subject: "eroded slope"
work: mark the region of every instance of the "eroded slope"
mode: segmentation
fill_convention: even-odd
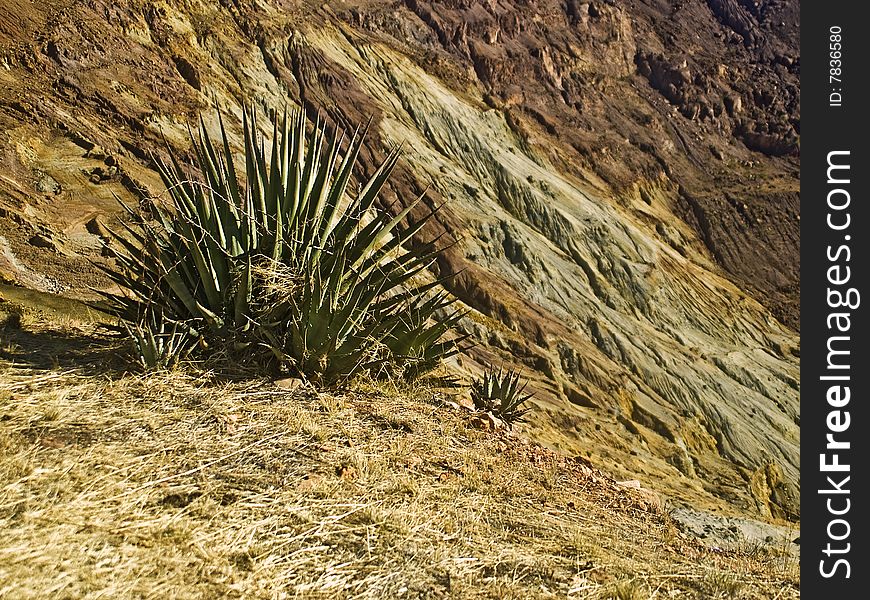
[[[187,122],[214,102],[237,117],[239,102],[255,99],[273,107],[296,101],[346,127],[373,117],[372,142],[362,161],[369,171],[389,144],[404,142],[408,154],[383,202],[414,197],[427,187],[430,205],[446,202],[436,226],[462,241],[443,257],[439,270],[464,270],[449,286],[474,312],[463,326],[484,343],[458,367],[472,371],[484,359],[522,363],[535,380],[540,407],[529,433],[554,447],[588,455],[595,463],[692,502],[729,505],[768,516],[798,517],[798,378],[797,295],[797,75],[795,3],[684,2],[678,10],[665,3],[368,3],[302,4],[274,1],[253,7],[235,2],[92,2],[23,4],[0,24],[3,57],[2,140],[0,274],[32,287],[73,293],[98,282],[83,257],[97,258],[101,229],[115,212],[114,193],[131,203],[161,193],[148,153],[161,153],[161,135],[184,150]]]

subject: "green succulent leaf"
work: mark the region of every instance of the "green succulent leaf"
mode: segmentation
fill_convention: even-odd
[[[245,158],[241,169],[236,166],[231,139],[223,115],[219,115],[220,135],[213,140],[202,117],[190,135],[193,164],[188,174],[180,154],[167,145],[168,162],[156,161],[170,204],[151,203],[151,219],[143,212],[125,207],[128,217],[106,248],[117,267],[103,270],[124,292],[104,294],[104,307],[125,322],[145,366],[162,366],[169,357],[188,352],[187,339],[199,338],[208,347],[223,341],[225,347],[251,352],[254,347],[280,366],[328,385],[360,372],[395,373],[414,378],[457,351],[456,340],[444,339],[464,313],[450,310],[453,300],[434,290],[445,281],[421,281],[439,253],[439,239],[408,247],[436,211],[414,221],[410,215],[422,198],[393,213],[375,210],[377,198],[400,158],[400,149],[393,148],[371,176],[360,183],[358,195],[348,193],[367,128],[357,130],[348,138],[339,130],[327,130],[318,117],[310,129],[303,109],[272,112],[270,145],[260,133],[256,111],[251,107],[242,109],[240,146]]]

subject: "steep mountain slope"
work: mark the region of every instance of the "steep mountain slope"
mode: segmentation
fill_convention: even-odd
[[[470,371],[483,360],[517,362],[534,378],[538,406],[528,435],[688,501],[794,520],[799,517],[798,289],[798,3],[725,0],[666,2],[331,2],[139,1],[34,2],[15,0],[0,22],[2,159],[0,179],[0,276],[32,288],[75,294],[102,283],[86,259],[99,259],[99,237],[118,209],[113,196],[144,203],[161,192],[149,155],[163,153],[161,137],[186,150],[187,123],[201,112],[214,124],[213,102],[229,115],[229,127],[239,130],[240,102],[255,101],[270,107],[297,102],[346,128],[373,118],[363,167],[369,171],[390,144],[405,143],[406,157],[383,201],[407,201],[426,189],[429,205],[444,204],[436,228],[460,240],[437,266],[441,272],[460,271],[449,289],[474,311],[462,326],[483,343],[456,366]]]

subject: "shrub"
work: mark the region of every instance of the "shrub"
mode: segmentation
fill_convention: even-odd
[[[519,372],[501,367],[496,371],[492,366],[488,366],[482,375],[472,382],[470,393],[475,407],[479,410],[491,412],[511,426],[516,422],[522,421],[531,408],[523,408],[523,404],[533,397],[533,394],[523,394],[528,382],[521,382],[521,377]]]
[[[105,294],[109,311],[137,328],[147,321],[165,329],[178,327],[209,345],[219,343],[233,351],[268,356],[269,362],[319,382],[331,384],[362,371],[414,377],[456,351],[456,343],[442,338],[461,316],[445,293],[433,292],[443,280],[421,283],[416,280],[437,258],[439,239],[407,249],[408,243],[432,217],[434,210],[415,222],[408,217],[419,199],[394,216],[373,206],[400,156],[395,147],[354,197],[347,192],[364,136],[358,129],[347,141],[341,131],[328,132],[319,120],[307,134],[304,110],[272,114],[272,145],[269,151],[259,136],[255,110],[243,110],[244,178],[240,180],[224,124],[220,121],[220,144],[214,143],[200,119],[199,136],[190,135],[200,181],[186,175],[175,154],[169,149],[170,162],[157,164],[172,203],[167,209],[154,202],[152,220],[140,211],[129,210],[133,224],[124,226],[108,247],[119,267],[105,270],[125,292]]]

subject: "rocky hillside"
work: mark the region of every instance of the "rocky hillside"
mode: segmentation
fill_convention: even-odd
[[[459,240],[438,265],[439,272],[461,271],[449,287],[473,311],[462,326],[482,343],[455,367],[470,372],[487,360],[515,362],[533,377],[538,407],[526,433],[554,448],[581,455],[614,474],[634,477],[676,499],[773,518],[799,519],[798,169],[799,165],[798,2],[790,0],[427,2],[143,1],[7,0],[0,22],[0,279],[37,290],[80,296],[103,284],[89,261],[101,260],[99,239],[118,211],[115,194],[128,203],[146,202],[162,193],[150,156],[164,153],[162,138],[184,152],[188,123],[203,112],[208,123],[216,122],[215,103],[238,131],[241,102],[273,107],[297,103],[345,128],[373,118],[363,167],[370,171],[389,145],[405,143],[405,158],[382,202],[387,206],[427,191],[428,204],[445,204],[429,236],[445,232]]]

